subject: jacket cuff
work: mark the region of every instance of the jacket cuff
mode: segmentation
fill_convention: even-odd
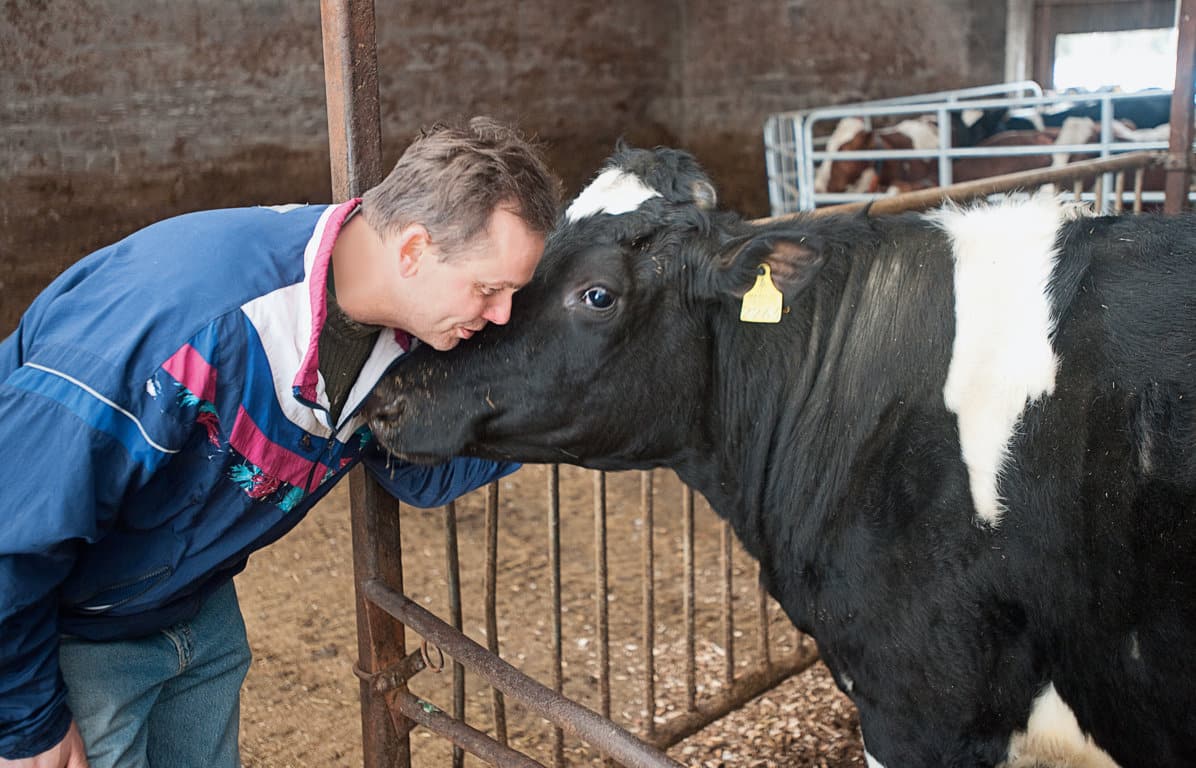
[[[34,757],[57,745],[65,736],[72,720],[72,715],[65,702],[65,694],[59,696],[36,718],[22,725],[19,730],[15,729],[0,733],[0,757],[10,760]]]

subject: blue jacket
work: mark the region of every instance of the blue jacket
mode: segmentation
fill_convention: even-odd
[[[0,757],[34,756],[60,741],[70,721],[56,655],[60,633],[100,640],[141,636],[194,616],[205,597],[244,568],[248,555],[288,532],[350,467],[363,458],[390,493],[415,506],[437,506],[511,471],[517,466],[462,459],[431,468],[386,461],[357,410],[370,388],[410,345],[403,333],[383,331],[350,395],[339,424],[329,424],[328,402],[318,370],[318,337],[326,315],[325,288],[333,242],[354,201],[337,206],[234,209],[189,214],[155,224],[81,260],[50,285],[29,307],[16,331],[0,345],[0,581]]]

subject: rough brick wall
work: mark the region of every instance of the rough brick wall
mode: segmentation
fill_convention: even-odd
[[[711,0],[609,0],[603,4],[573,0],[376,0],[385,161],[392,162],[417,128],[435,120],[485,113],[517,122],[547,141],[550,159],[572,193],[578,190],[620,135],[637,144],[675,143],[694,150],[715,176],[725,201],[754,216],[767,210],[760,127],[771,111],[993,81],[1000,77],[1005,3],[976,0],[758,0],[729,3]],[[80,256],[158,218],[203,207],[330,199],[318,0],[1,0],[0,5],[0,337],[14,327],[21,311],[45,284]]]

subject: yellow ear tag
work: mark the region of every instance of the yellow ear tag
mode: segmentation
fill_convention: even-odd
[[[765,263],[760,265],[754,287],[744,295],[740,317],[741,322],[764,323],[779,323],[783,313],[783,296],[771,279],[771,271],[769,265]]]

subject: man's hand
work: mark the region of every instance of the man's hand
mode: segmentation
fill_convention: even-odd
[[[34,757],[11,760],[0,758],[0,768],[89,768],[84,744],[76,724],[72,721],[66,735],[57,745]]]

